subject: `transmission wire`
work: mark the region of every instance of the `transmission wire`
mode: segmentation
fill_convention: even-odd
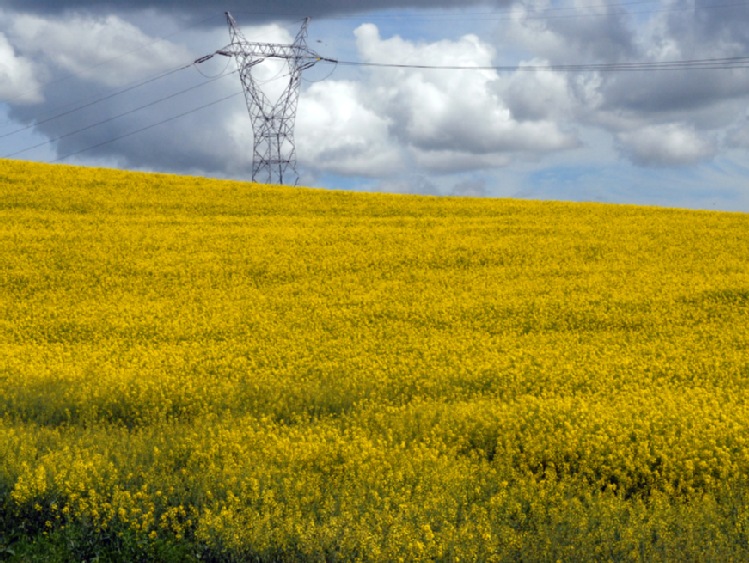
[[[107,140],[74,152],[66,154],[50,162],[54,163],[59,162],[68,158],[94,149],[140,133],[158,126],[178,119],[228,100],[244,93],[244,91],[239,91],[195,108],[181,113],[163,120],[130,132]]]
[[[217,14],[212,14],[190,25],[180,29],[170,34],[156,38],[133,49],[110,58],[104,60],[84,68],[88,69],[94,69],[106,65],[123,57],[137,52],[181,33],[187,30],[200,25],[211,19],[217,17]],[[4,100],[5,103],[11,102],[19,98],[23,97],[34,89],[29,89],[11,98]],[[67,81],[74,77],[70,75],[51,83],[54,84]]]
[[[113,98],[141,87],[145,85],[167,77],[193,66],[192,63],[171,70],[134,84],[94,100],[40,121],[36,121],[28,125],[4,134],[0,135],[0,139],[8,137],[54,120],[93,106]]]
[[[224,74],[169,95],[163,97],[119,114],[81,128],[25,148],[3,156],[3,158],[10,158],[37,148],[50,144],[115,120],[153,106],[191,91],[202,87],[237,72],[237,71],[228,74]]]
[[[491,16],[510,16],[515,7],[508,7],[494,10],[469,12],[463,11],[459,12],[451,11],[444,13],[433,12],[429,13],[397,14],[374,14],[365,12],[358,15],[329,15],[321,16],[320,19],[329,20],[339,20],[386,19],[397,20],[401,19],[442,20],[488,19],[495,20],[505,18],[497,18]],[[625,2],[600,3],[576,6],[561,6],[546,8],[537,15],[530,15],[525,17],[528,19],[584,18],[609,15],[606,13],[584,13],[544,16],[545,13],[585,9],[600,9],[619,8],[634,5],[650,4],[659,5],[659,3],[652,0],[633,0]],[[299,13],[285,12],[233,11],[234,14],[276,17],[298,17]],[[627,13],[634,14],[663,13],[694,10],[694,6],[685,6],[650,10],[640,10]],[[698,7],[699,11],[746,5],[749,3],[744,1]]]
[[[749,56],[736,57],[650,62],[599,63],[560,65],[517,65],[509,66],[495,65],[483,66],[439,65],[357,61],[349,61],[320,57],[318,61],[339,65],[379,68],[412,69],[427,70],[461,70],[528,71],[583,72],[596,71],[607,72],[640,71],[691,70],[721,70],[749,68]]]

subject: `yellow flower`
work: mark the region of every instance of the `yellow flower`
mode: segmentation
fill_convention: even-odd
[[[61,513],[63,523],[149,538],[196,541],[215,557],[385,561],[440,560],[460,561],[658,559],[697,545],[684,558],[742,559],[749,523],[746,385],[749,324],[748,217],[742,214],[513,200],[430,198],[327,191],[0,161],[0,490],[8,491],[9,521],[47,530]]]

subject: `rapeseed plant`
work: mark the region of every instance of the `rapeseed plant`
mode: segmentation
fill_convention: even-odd
[[[167,540],[193,546],[201,556],[221,560],[501,561],[506,560],[667,560],[680,555],[694,559],[737,560],[749,558],[749,448],[749,219],[748,215],[604,205],[360,194],[0,161],[0,522],[7,534],[52,535],[75,527],[92,538],[131,538],[146,551]]]

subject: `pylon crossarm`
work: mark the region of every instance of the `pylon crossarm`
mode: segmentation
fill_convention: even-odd
[[[254,57],[288,59],[306,59],[312,62],[317,62],[321,57],[314,52],[305,48],[300,52],[295,46],[282,45],[267,43],[231,43],[216,53],[228,56],[235,56],[238,54],[250,54]]]

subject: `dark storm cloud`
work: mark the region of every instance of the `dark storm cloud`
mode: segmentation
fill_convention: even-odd
[[[353,2],[349,0],[252,0],[224,0],[219,6],[209,8],[204,0],[4,0],[1,5],[20,12],[28,12],[44,14],[78,11],[107,13],[112,11],[123,12],[151,9],[173,14],[196,15],[208,14],[210,10],[228,11],[239,14],[251,13],[258,18],[265,16],[272,18],[287,16],[295,18],[308,16],[317,17],[345,14],[352,14],[391,8],[440,8],[461,7],[487,3],[475,0],[370,0]],[[492,2],[499,6],[507,2]]]

